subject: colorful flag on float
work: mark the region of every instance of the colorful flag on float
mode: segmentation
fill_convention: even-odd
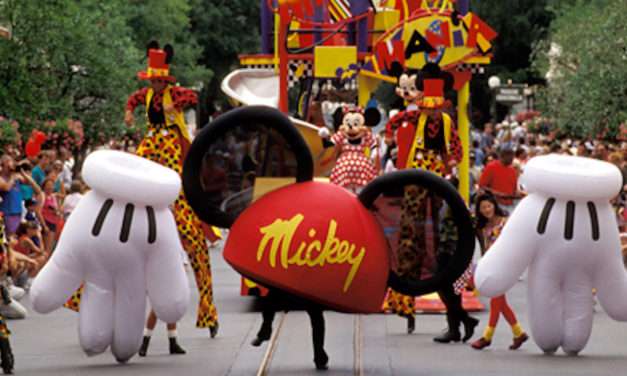
[[[339,22],[347,19],[351,17],[350,6],[349,0],[328,0],[328,6],[329,14],[332,22]]]

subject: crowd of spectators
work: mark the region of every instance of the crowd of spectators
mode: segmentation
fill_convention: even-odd
[[[0,158],[0,286],[4,303],[0,305],[0,314],[8,318],[24,318],[27,310],[17,302],[28,290],[33,279],[49,259],[52,254],[65,220],[73,210],[85,189],[84,183],[77,177],[73,177],[73,157],[65,147],[57,149],[46,149],[32,157],[26,157],[16,148],[6,148]]]

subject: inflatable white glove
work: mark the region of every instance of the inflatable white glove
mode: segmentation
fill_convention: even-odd
[[[169,323],[177,322],[184,314],[189,302],[189,287],[181,256],[182,249],[172,212],[168,206],[177,196],[180,189],[180,178],[174,171],[132,154],[114,151],[98,151],[89,155],[83,166],[83,179],[93,189],[82,198],[68,220],[52,257],[33,282],[31,293],[33,308],[39,313],[47,313],[60,307],[84,282],[84,291],[80,302],[79,337],[82,348],[89,355],[103,353],[109,345],[118,362],[125,362],[137,352],[140,346],[146,312],[146,294],[158,318]]]
[[[328,128],[324,126],[320,128],[319,127],[318,134],[321,138],[326,139],[330,137],[330,132]]]
[[[510,289],[528,266],[528,302],[531,331],[536,344],[547,353],[553,353],[561,346],[566,353],[577,354],[585,347],[591,333],[593,314],[593,288],[597,289],[598,300],[609,316],[616,320],[627,321],[627,275],[623,266],[617,222],[609,201],[618,194],[622,184],[621,172],[612,164],[586,158],[554,155],[533,158],[526,164],[522,180],[530,194],[515,209],[499,237],[479,263],[475,276],[476,286],[482,294],[493,297],[501,295]]]

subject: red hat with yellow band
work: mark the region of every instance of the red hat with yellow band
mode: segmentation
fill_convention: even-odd
[[[423,68],[420,75],[420,82],[416,84],[423,92],[423,99],[418,103],[421,108],[430,109],[438,109],[443,107],[446,101],[445,96],[445,91],[452,89],[454,82],[454,76],[448,72],[443,72],[437,64],[431,63],[427,63]]]
[[[172,46],[168,44],[165,45],[163,49],[160,49],[158,41],[152,41],[147,45],[148,68],[144,71],[138,72],[138,78],[142,80],[151,80],[158,79],[172,82],[176,81],[175,77],[171,76],[169,70],[169,65],[174,55],[174,50]]]

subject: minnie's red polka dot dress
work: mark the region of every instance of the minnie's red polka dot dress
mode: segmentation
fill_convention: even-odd
[[[330,179],[331,183],[347,188],[360,188],[366,185],[378,175],[375,166],[372,161],[366,154],[367,150],[376,150],[377,142],[373,135],[369,131],[362,136],[361,143],[357,145],[351,144],[346,136],[343,132],[337,132],[332,136],[331,141],[340,148],[340,156],[334,168],[331,173]]]

